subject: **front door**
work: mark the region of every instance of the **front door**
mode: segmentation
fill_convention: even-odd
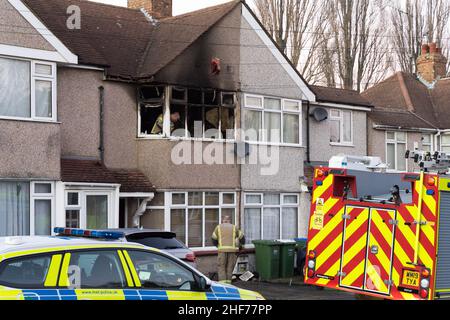
[[[392,274],[393,245],[395,225],[396,211],[349,206],[346,209],[344,228],[344,236],[342,250],[340,278],[340,286],[342,287],[382,294],[389,294],[391,285]]]

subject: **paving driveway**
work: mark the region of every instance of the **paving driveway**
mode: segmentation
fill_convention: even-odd
[[[315,287],[307,286],[303,284],[292,284],[292,285],[281,283],[270,283],[255,281],[248,282],[237,282],[232,284],[240,288],[259,292],[268,300],[356,300],[354,294],[327,289],[321,290]]]

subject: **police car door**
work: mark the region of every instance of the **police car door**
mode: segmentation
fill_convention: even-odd
[[[125,300],[125,289],[133,285],[133,282],[128,271],[123,264],[125,261],[120,250],[110,249],[90,249],[73,251],[64,255],[59,281],[59,287],[65,290],[60,290],[61,300]]]
[[[207,293],[203,290],[199,289],[198,278],[194,271],[179,263],[163,255],[153,252],[142,250],[124,250],[123,253],[130,267],[137,290],[128,290],[126,293],[127,299],[146,300],[207,300]]]

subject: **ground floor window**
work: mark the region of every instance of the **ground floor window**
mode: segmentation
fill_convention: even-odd
[[[244,214],[243,221],[247,244],[252,244],[252,240],[266,240],[293,239],[298,236],[299,194],[274,194],[252,193],[248,193],[244,195]]]
[[[172,192],[165,195],[169,197],[167,200],[169,202],[170,230],[178,235],[176,237],[190,247],[196,248],[205,247],[212,247],[213,245],[211,238],[215,228],[220,222],[224,215],[230,215],[234,224],[236,220],[236,193],[232,192]]]
[[[51,235],[54,201],[54,184],[51,182],[35,182],[13,181],[0,181],[0,236],[14,236],[37,235]]]
[[[66,228],[105,229],[109,227],[108,219],[111,208],[112,192],[69,190],[65,190],[65,212]]]

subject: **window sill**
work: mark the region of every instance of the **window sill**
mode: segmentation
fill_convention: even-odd
[[[25,122],[29,122],[47,124],[61,124],[61,122],[56,121],[52,120],[36,119],[21,118],[15,117],[4,117],[0,116],[0,121],[8,121]]]
[[[181,138],[173,137],[157,136],[153,136],[150,135],[146,136],[138,136],[137,139],[140,140],[165,140],[173,142],[189,141],[196,142],[202,142],[213,143],[211,142],[220,143],[236,143],[236,140],[216,139],[196,138]]]
[[[218,255],[218,251],[217,248],[213,247],[215,248],[191,248],[191,250],[195,253],[196,257],[201,257],[216,256]],[[249,247],[245,246],[244,248],[240,250],[239,254],[251,254],[255,253],[255,249],[254,246]]]
[[[351,143],[336,143],[330,142],[330,145],[333,146],[340,147],[344,147],[355,148],[355,145]]]
[[[298,144],[287,144],[275,143],[261,142],[249,141],[245,141],[245,143],[247,143],[251,145],[264,146],[279,147],[283,147],[300,148],[306,148],[305,146]]]

